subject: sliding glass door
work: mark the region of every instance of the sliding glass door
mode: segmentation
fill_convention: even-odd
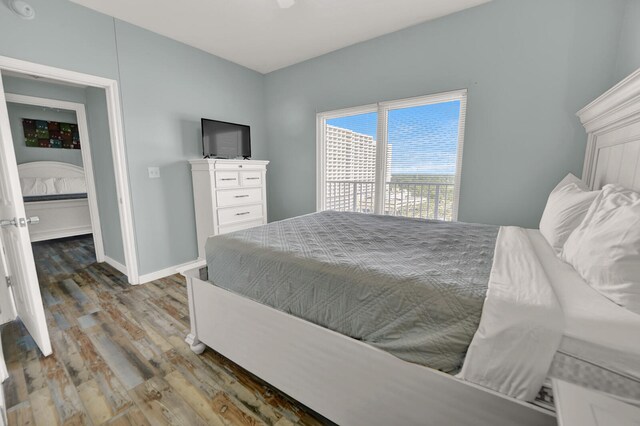
[[[385,179],[384,214],[444,220],[452,220],[454,216],[455,187],[458,155],[460,100],[400,108],[393,108],[388,110],[387,141],[387,167]]]
[[[397,101],[387,102],[351,109],[318,114],[318,210],[332,210],[382,214],[451,221],[457,219],[457,211],[466,107],[466,90]]]

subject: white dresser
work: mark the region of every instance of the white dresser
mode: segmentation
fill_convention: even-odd
[[[206,259],[205,250],[205,244],[208,236],[223,234],[265,224],[267,220],[266,197],[266,167],[269,161],[247,160],[198,159],[190,161],[192,174],[199,260]]]

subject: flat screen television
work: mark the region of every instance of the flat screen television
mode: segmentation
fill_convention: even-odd
[[[205,158],[211,157],[233,159],[241,157],[248,158],[251,156],[251,147],[250,126],[207,119],[201,119],[202,134],[203,154]]]

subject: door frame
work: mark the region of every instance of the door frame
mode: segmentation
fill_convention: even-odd
[[[121,103],[118,82],[115,80],[30,62],[4,56],[0,56],[0,71],[9,71],[31,75],[68,83],[105,89],[106,96],[111,146],[118,201],[118,205],[125,261],[126,274],[130,284],[139,284],[139,276],[137,258],[137,249],[134,228],[134,223],[125,145]]]
[[[85,104],[38,97],[29,96],[5,92],[5,97],[7,102],[18,104],[60,109],[67,110],[75,112],[80,139],[82,141],[81,152],[84,172],[87,189],[87,197],[89,208],[95,252],[97,262],[104,262],[105,258],[104,247],[100,223],[100,219],[97,201],[97,193],[94,176],[86,111]]]

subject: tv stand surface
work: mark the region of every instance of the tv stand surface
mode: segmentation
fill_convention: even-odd
[[[230,159],[225,157],[218,157],[207,155],[203,156],[203,159],[220,160],[238,161],[243,160],[251,160],[251,157],[238,157],[234,159]]]

